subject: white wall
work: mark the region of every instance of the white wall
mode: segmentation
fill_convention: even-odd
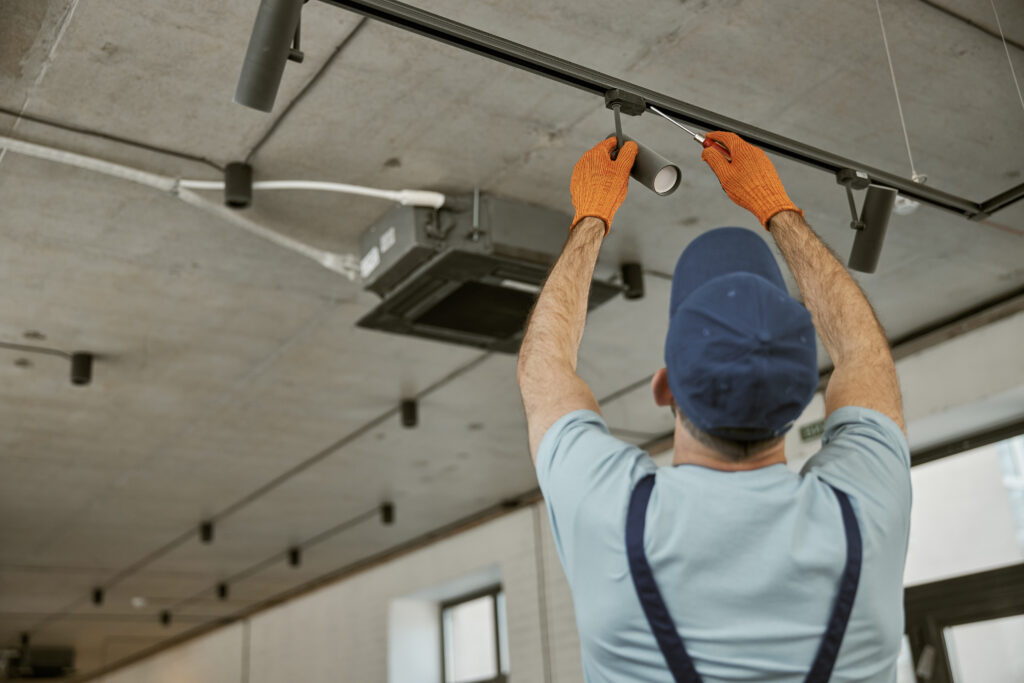
[[[521,683],[582,681],[578,643],[570,595],[554,548],[544,508],[538,504],[505,515],[254,616],[247,625],[233,624],[102,678],[103,683],[276,683],[300,680],[304,682],[388,681],[388,620],[396,600],[421,599],[430,589],[474,573],[498,571],[507,596],[511,681]],[[1024,413],[1024,362],[1020,339],[1024,339],[1024,313],[899,361],[911,442],[926,443],[954,423],[969,432],[978,424]],[[795,464],[813,453],[814,445],[801,443],[796,435],[787,444]],[[824,413],[819,396],[797,425],[819,419]],[[244,678],[242,662],[244,627],[249,629],[248,679]],[[424,683],[437,680],[425,675]]]

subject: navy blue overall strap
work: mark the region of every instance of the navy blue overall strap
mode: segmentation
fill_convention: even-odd
[[[662,652],[675,681],[679,683],[700,683],[701,679],[696,671],[657,586],[650,566],[647,561],[643,546],[647,507],[656,476],[652,474],[640,480],[636,485],[631,496],[626,521],[626,544],[628,561],[633,582],[649,625]]]
[[[857,592],[861,570],[863,550],[861,534],[852,505],[847,494],[833,486],[829,485],[836,495],[840,505],[847,545],[846,562],[840,581],[839,589],[828,625],[805,683],[827,683],[831,675],[849,619]]]
[[[649,625],[676,683],[701,683],[701,678],[695,669],[658,588],[643,548],[647,507],[656,476],[652,474],[640,479],[632,493],[626,519],[626,544],[628,561],[633,582]],[[862,558],[862,541],[858,524],[847,494],[830,486],[836,494],[841,509],[847,545],[847,555],[838,593],[828,625],[805,683],[826,683],[830,678],[847,625],[858,587]]]

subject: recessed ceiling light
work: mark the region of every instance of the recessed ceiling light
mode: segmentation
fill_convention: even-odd
[[[149,602],[143,597],[139,596],[131,597],[130,604],[135,608],[142,608],[146,606]]]

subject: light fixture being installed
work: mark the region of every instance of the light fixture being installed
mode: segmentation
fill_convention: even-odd
[[[639,116],[646,110],[646,104],[643,98],[638,95],[618,89],[611,89],[605,93],[605,105],[614,112],[615,133],[618,143],[617,149],[613,152],[612,159],[616,157],[617,152],[626,142],[631,141],[637,144],[638,152],[629,176],[660,196],[665,196],[675,191],[681,182],[681,171],[677,166],[647,146],[623,134],[620,114]]]
[[[837,174],[837,183],[845,187],[852,218],[850,227],[857,231],[848,262],[849,268],[866,273],[874,273],[877,267],[888,224],[898,192],[894,188],[873,184],[865,173],[851,169],[842,169]],[[858,218],[855,201],[852,193],[854,189],[867,189],[866,196]]]

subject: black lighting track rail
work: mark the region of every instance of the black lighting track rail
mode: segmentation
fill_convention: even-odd
[[[854,169],[866,173],[874,183],[894,188],[906,197],[976,220],[982,220],[1024,197],[1024,182],[980,203],[917,183],[910,179],[886,172],[668,96],[435,14],[392,0],[320,0],[326,3],[559,82],[603,97],[606,91],[616,88],[640,95],[650,104],[683,121],[710,130],[728,130],[767,150],[833,174],[843,169]]]

